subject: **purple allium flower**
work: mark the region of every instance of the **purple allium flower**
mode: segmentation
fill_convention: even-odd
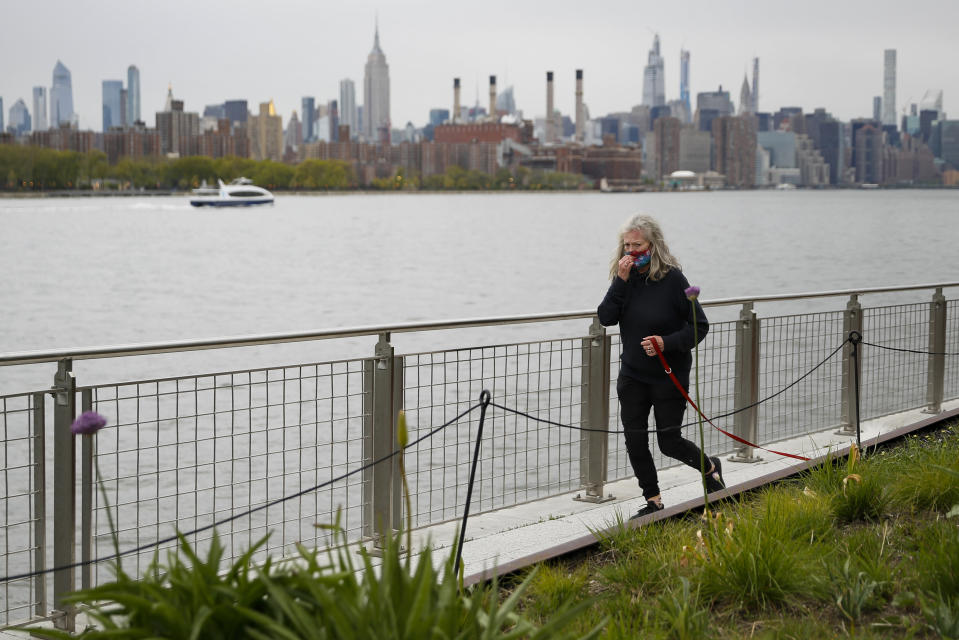
[[[697,286],[691,286],[685,289],[685,294],[688,299],[692,301],[696,300],[700,292],[700,288]]]
[[[71,433],[75,435],[90,435],[94,434],[106,425],[106,419],[101,415],[94,411],[85,411],[71,424]]]

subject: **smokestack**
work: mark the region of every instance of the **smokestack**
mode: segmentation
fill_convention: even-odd
[[[583,91],[583,73],[582,69],[576,69],[576,76],[575,103],[576,106],[575,123],[575,142],[582,144],[584,140],[584,136]]]
[[[553,76],[553,71],[547,71],[546,76],[547,83],[546,106],[547,113],[546,118],[546,142],[549,144],[556,142],[556,135],[554,123]]]
[[[489,94],[489,117],[495,121],[496,119],[496,75],[490,75]]]
[[[459,121],[461,111],[460,102],[460,78],[454,78],[454,83],[453,87],[454,91],[454,95],[453,112],[450,119],[451,124]]]

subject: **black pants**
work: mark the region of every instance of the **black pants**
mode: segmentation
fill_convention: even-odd
[[[670,380],[657,384],[649,384],[621,375],[617,381],[617,391],[620,404],[620,414],[625,432],[625,441],[629,459],[645,498],[649,499],[660,494],[657,472],[649,446],[648,421],[650,409],[654,412],[658,445],[663,454],[678,460],[699,471],[701,467],[701,450],[692,442],[684,438],[680,429],[674,427],[681,426],[686,407],[686,400]],[[711,464],[707,458],[705,464],[707,471]]]

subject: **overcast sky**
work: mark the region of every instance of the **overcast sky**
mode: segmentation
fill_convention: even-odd
[[[340,79],[353,78],[361,104],[363,68],[372,46],[375,15],[379,16],[381,45],[390,68],[392,125],[425,125],[430,108],[451,108],[453,77],[462,78],[464,103],[488,103],[488,75],[497,75],[500,89],[513,85],[517,105],[528,119],[545,114],[545,71],[555,71],[556,107],[568,115],[574,108],[574,69],[584,69],[585,101],[593,117],[642,103],[642,71],[655,32],[660,33],[668,101],[679,97],[679,48],[691,51],[691,91],[694,108],[696,93],[724,85],[738,104],[740,86],[754,56],[760,57],[760,111],[774,111],[782,106],[825,107],[841,120],[871,115],[873,96],[882,95],[883,49],[898,50],[897,114],[907,102],[918,102],[927,89],[943,89],[945,110],[959,117],[959,71],[959,2],[952,0],[875,1],[851,0],[805,0],[798,2],[739,0],[690,0],[686,2],[623,0],[482,1],[396,0],[315,0],[233,1],[190,0],[34,0],[2,3],[0,50],[0,95],[4,102],[4,118],[19,97],[32,109],[32,86],[50,87],[58,58],[71,70],[75,105],[82,128],[101,129],[101,81],[125,78],[128,64],[140,67],[142,115],[149,127],[164,104],[168,83],[189,112],[230,99],[247,99],[251,108],[272,98],[285,122],[307,94],[322,102],[337,98]]]

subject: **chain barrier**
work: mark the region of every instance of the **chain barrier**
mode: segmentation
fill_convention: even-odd
[[[399,449],[338,477],[198,528],[106,556],[42,570],[0,577],[0,584],[119,559],[123,557],[136,554],[177,540],[180,536],[187,537],[198,534],[340,482],[360,472],[392,458],[454,424],[477,409],[480,409],[479,427],[472,460],[462,523],[459,534],[454,569],[458,572],[460,564],[481,445],[487,407],[493,407],[540,423],[581,432],[602,432],[612,434],[623,434],[626,430],[613,430],[574,426],[542,418],[492,401],[490,391],[482,390],[480,401],[448,421]],[[954,356],[958,353],[924,351],[885,346],[863,341],[861,334],[855,331],[824,359],[804,374],[777,392],[758,401],[726,413],[713,416],[718,420],[751,409],[774,399],[802,381],[828,362],[849,342],[853,345],[852,355],[855,362],[858,358],[858,345],[923,355],[941,355]],[[666,371],[692,407],[714,428],[737,442],[783,456],[803,460],[809,459],[799,455],[771,450],[749,442],[716,426],[689,397],[687,393],[673,375],[655,341],[653,342]],[[856,435],[858,444],[860,437],[860,405],[858,366],[854,366],[856,397]],[[680,425],[646,430],[649,434],[697,425],[698,421]]]
[[[80,568],[132,555],[175,541],[181,537],[188,537],[201,533],[318,490],[328,487],[387,460],[431,437],[455,423],[478,408],[486,409],[481,401],[472,406],[442,425],[437,427],[403,447],[335,478],[233,515],[184,533],[180,533],[124,551],[93,559],[21,574],[0,576],[0,584],[22,579],[35,577],[63,570]]]

